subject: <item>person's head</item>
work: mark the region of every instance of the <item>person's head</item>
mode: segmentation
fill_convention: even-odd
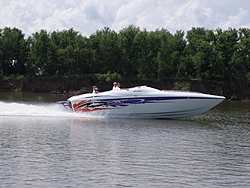
[[[94,91],[98,91],[98,87],[96,86],[92,86],[93,90]]]
[[[94,93],[98,93],[99,91],[98,87],[97,86],[93,87],[93,89]]]
[[[113,86],[116,87],[117,86],[117,82],[113,82]]]
[[[119,87],[122,85],[118,82],[117,85]]]

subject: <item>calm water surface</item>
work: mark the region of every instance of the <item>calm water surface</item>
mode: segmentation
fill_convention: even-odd
[[[122,119],[86,116],[62,111],[61,107],[54,103],[59,100],[66,100],[65,96],[44,94],[0,93],[0,187],[99,187],[151,187],[250,187],[250,102],[224,102],[205,114],[183,121],[157,120]]]

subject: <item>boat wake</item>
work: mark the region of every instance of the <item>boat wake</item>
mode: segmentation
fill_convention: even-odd
[[[92,116],[81,113],[73,113],[62,108],[62,106],[58,104],[50,104],[52,103],[46,104],[42,103],[32,104],[25,103],[9,102],[0,102],[1,109],[0,112],[0,116],[23,116],[28,117],[26,116],[35,117],[63,117],[67,118],[74,117],[98,117],[96,116]]]
[[[116,115],[112,115],[106,116],[108,115],[102,115],[93,113],[89,114],[83,113],[73,113],[63,108],[61,104],[47,103],[34,103],[30,104],[28,103],[8,102],[0,102],[1,109],[0,112],[0,116],[5,116],[26,117],[43,117],[74,118],[123,118],[127,119],[128,117],[129,119],[132,117],[123,115],[122,116]]]

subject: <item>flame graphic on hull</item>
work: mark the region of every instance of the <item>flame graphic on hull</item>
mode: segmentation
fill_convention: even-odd
[[[111,110],[120,108],[128,106],[132,104],[144,104],[146,100],[142,99],[120,99],[112,100],[108,99],[110,100],[99,100],[95,101],[89,100],[84,100],[77,103],[73,104],[74,111],[77,112],[88,112],[104,110]]]

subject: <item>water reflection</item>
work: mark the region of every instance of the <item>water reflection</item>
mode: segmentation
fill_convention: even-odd
[[[98,185],[98,187],[123,186],[130,186],[135,187],[143,185],[143,187],[166,186],[188,187],[193,186],[230,186],[243,187],[250,183],[248,180],[240,181],[250,175],[249,168],[249,133],[238,129],[222,128],[218,126],[191,121],[145,120],[134,120],[86,118],[50,118],[38,117],[32,118],[14,117],[10,125],[8,117],[1,121],[1,157],[1,181],[6,185],[25,186],[27,182],[33,186],[60,187],[72,186],[77,187]]]
[[[204,114],[190,119],[191,120],[196,121],[213,124],[214,125],[218,125],[222,127],[228,126],[228,125],[245,126],[246,126],[246,128],[250,127],[248,126],[250,122],[249,118],[250,116],[250,101],[235,102],[231,102],[225,101],[220,104],[213,109],[208,112]]]

